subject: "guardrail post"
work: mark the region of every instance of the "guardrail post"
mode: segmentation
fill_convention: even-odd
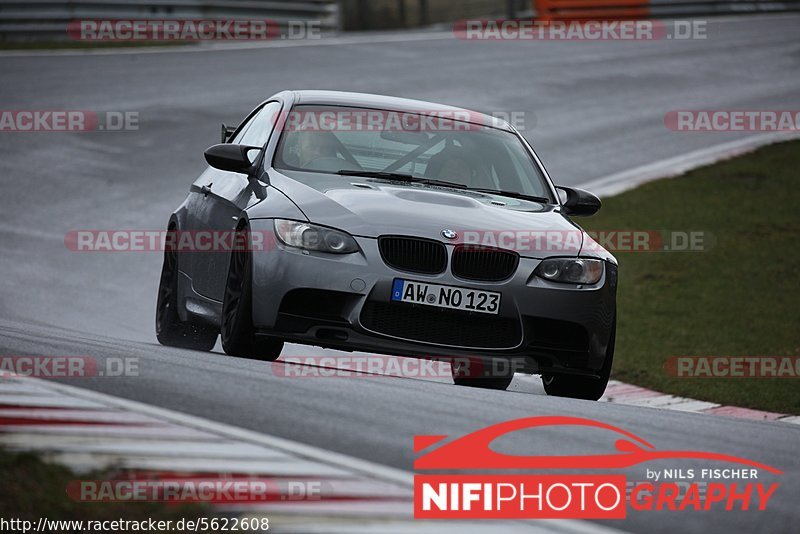
[[[550,0],[532,0],[533,8],[534,9],[536,18],[540,20],[551,20],[551,11],[550,9],[551,5]]]
[[[358,28],[364,30],[369,29],[371,25],[371,20],[369,4],[369,0],[358,0],[357,6]]]
[[[507,18],[511,20],[516,18],[517,12],[517,0],[507,0]]]
[[[398,18],[400,22],[400,26],[404,28],[407,27],[407,12],[406,7],[405,0],[398,0],[397,10],[398,12]]]

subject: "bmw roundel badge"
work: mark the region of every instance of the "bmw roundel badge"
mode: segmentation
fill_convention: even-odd
[[[448,239],[452,240],[457,238],[458,236],[457,232],[454,231],[450,229],[444,229],[441,233],[443,234],[441,235],[447,239]]]

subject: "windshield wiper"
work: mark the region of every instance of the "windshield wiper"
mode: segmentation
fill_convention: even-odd
[[[458,183],[447,181],[434,179],[422,178],[414,178],[411,182],[418,183],[429,185],[440,186],[466,190],[467,188],[465,185]]]
[[[419,177],[414,176],[410,174],[380,171],[354,170],[340,170],[336,174],[344,176],[359,176],[383,179],[402,181],[410,183],[418,183],[426,185],[442,186],[483,193],[492,194],[536,202],[549,204],[553,202],[548,198],[530,195],[514,191],[509,191],[486,188],[472,188],[460,183]]]
[[[394,180],[412,183],[418,183],[426,185],[431,185],[448,187],[462,189],[468,189],[465,185],[453,182],[418,177],[408,174],[379,171],[375,171],[340,170],[336,174],[344,176],[359,176],[384,179]]]
[[[391,179],[407,181],[414,180],[414,176],[409,174],[378,171],[356,170],[339,170],[335,174],[345,176],[358,176],[378,178]]]
[[[549,204],[553,202],[548,198],[530,195],[513,191],[508,191],[484,188],[468,188],[469,191],[472,191],[503,196],[542,203]]]

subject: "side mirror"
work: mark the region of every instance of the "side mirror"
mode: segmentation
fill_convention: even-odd
[[[584,190],[576,188],[558,186],[557,189],[566,194],[566,199],[562,199],[563,212],[568,215],[583,216],[591,216],[598,212],[602,205],[601,200],[594,194]]]
[[[204,154],[208,164],[215,168],[220,170],[245,174],[249,174],[253,165],[253,161],[247,155],[253,151],[260,151],[262,148],[241,145],[227,144],[218,144],[207,149]]]

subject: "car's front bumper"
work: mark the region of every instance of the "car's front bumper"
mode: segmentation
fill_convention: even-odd
[[[253,252],[253,314],[255,327],[260,334],[278,336],[289,341],[343,350],[375,352],[420,357],[470,357],[512,360],[529,372],[553,371],[596,374],[603,365],[614,319],[617,272],[616,265],[607,261],[603,277],[596,285],[582,287],[548,282],[532,275],[540,260],[522,257],[514,276],[502,282],[475,282],[454,277],[448,270],[438,275],[422,275],[394,270],[386,265],[381,257],[376,239],[356,237],[361,252],[347,255],[318,253],[287,247],[274,238],[270,250]],[[398,278],[503,293],[498,316],[477,313],[451,312],[428,306],[391,302],[392,283]],[[251,220],[251,231],[273,233],[272,219]]]

